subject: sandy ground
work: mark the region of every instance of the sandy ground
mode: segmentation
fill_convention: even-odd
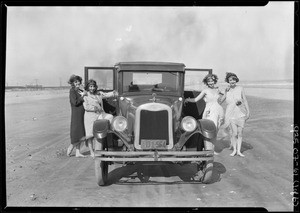
[[[291,131],[293,120],[293,101],[260,98],[248,95],[248,100],[251,110],[251,119],[247,122],[244,132],[242,150],[246,157],[230,157],[229,142],[228,138],[219,141],[215,150],[221,153],[214,158],[213,183],[207,185],[194,182],[186,182],[181,179],[183,175],[195,173],[195,165],[189,165],[181,166],[175,165],[148,167],[151,177],[149,183],[141,183],[135,175],[136,167],[117,164],[109,166],[109,175],[110,185],[100,188],[96,183],[94,173],[94,162],[92,158],[78,158],[66,156],[66,149],[69,144],[70,108],[67,90],[62,91],[42,91],[38,94],[34,92],[6,92],[5,105],[6,161],[6,201],[8,207],[59,207],[63,206],[72,207],[263,207],[270,211],[293,211],[292,197],[293,193],[293,139]],[[82,147],[82,153],[89,154],[87,147]]]

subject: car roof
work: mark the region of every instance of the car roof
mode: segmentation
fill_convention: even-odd
[[[115,65],[115,66],[118,71],[125,70],[133,70],[154,71],[171,71],[184,72],[185,69],[185,65],[183,63],[163,62],[120,62],[116,64]]]

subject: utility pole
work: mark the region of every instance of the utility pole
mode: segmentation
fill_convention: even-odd
[[[61,78],[59,78],[60,82],[60,87],[62,87],[62,83]]]

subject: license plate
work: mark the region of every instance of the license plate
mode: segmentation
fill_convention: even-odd
[[[166,140],[148,140],[142,139],[141,142],[141,148],[144,149],[167,149]]]

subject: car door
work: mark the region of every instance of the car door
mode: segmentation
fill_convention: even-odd
[[[202,90],[204,86],[202,82],[202,81],[207,74],[212,74],[212,69],[198,69],[186,68],[185,71],[184,90],[187,91],[202,91]]]
[[[95,80],[97,82],[98,90],[99,91],[106,92],[110,92],[116,89],[116,79],[114,69],[114,67],[84,67],[84,84],[85,84],[91,79]],[[117,107],[117,99],[115,98],[110,98],[106,99],[103,99],[103,107],[106,113],[110,113],[111,114],[116,115]]]
[[[202,81],[204,77],[208,74],[212,74],[212,69],[198,69],[186,68],[185,70],[184,85],[184,98],[193,98],[197,97],[204,88],[205,86]],[[202,117],[205,106],[205,101],[202,99],[195,103],[187,103],[183,108],[183,116],[191,116],[195,118],[196,119],[201,119]]]

